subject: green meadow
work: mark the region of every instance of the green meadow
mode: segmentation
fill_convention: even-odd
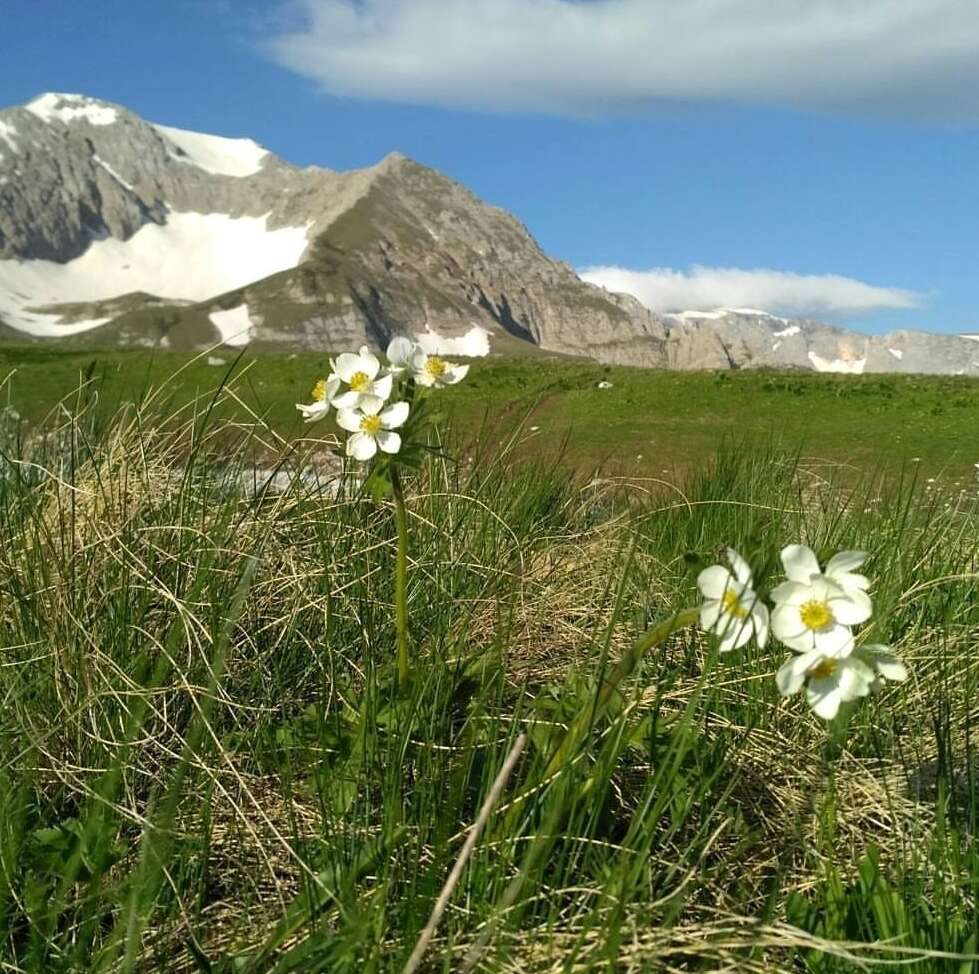
[[[786,450],[798,451],[811,467],[822,463],[862,471],[919,466],[924,476],[969,485],[979,458],[979,380],[960,377],[867,375],[855,376],[763,371],[680,373],[598,365],[568,358],[539,356],[532,358],[495,358],[479,363],[465,383],[444,392],[443,410],[463,442],[479,435],[483,441],[507,441],[521,424],[519,451],[529,456],[560,452],[565,461],[584,472],[596,468],[632,477],[671,475],[701,461],[727,440],[776,441]],[[303,426],[293,404],[308,400],[313,381],[328,369],[328,357],[317,353],[192,355],[138,350],[65,350],[39,346],[0,346],[0,401],[10,405],[30,425],[40,423],[61,401],[77,404],[80,385],[86,405],[110,417],[122,403],[142,400],[149,388],[156,389],[157,411],[210,401],[212,392],[223,383],[231,388],[212,408],[213,416],[235,422],[261,421],[289,442],[321,431]],[[221,359],[224,364],[208,365],[208,357]],[[612,382],[612,389],[599,389],[601,382]]]
[[[656,373],[549,358],[475,361],[465,382],[437,395],[444,436],[406,476],[408,680],[398,675],[397,527],[390,500],[377,501],[350,476],[326,493],[297,478],[277,492],[237,489],[254,464],[313,466],[329,447],[333,421],[303,427],[295,411],[327,364],[315,355],[227,356],[223,366],[173,355],[3,347],[0,436],[0,971],[36,974],[167,972],[172,974],[714,972],[781,974],[904,970],[934,974],[979,973],[979,801],[976,742],[979,648],[979,384],[965,379],[768,373]],[[799,696],[780,697],[774,673],[792,653],[774,641],[719,654],[716,638],[688,625],[645,649],[650,627],[700,603],[696,576],[732,546],[748,557],[759,593],[781,582],[780,550],[791,542],[810,545],[823,561],[838,550],[865,550],[875,611],[860,636],[890,646],[910,672],[826,723]]]

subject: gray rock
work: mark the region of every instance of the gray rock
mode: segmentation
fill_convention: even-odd
[[[60,316],[60,322],[107,320],[105,324],[65,341],[191,348],[217,345],[221,338],[209,314],[247,305],[253,343],[262,348],[325,352],[366,343],[383,346],[393,334],[434,330],[457,336],[477,323],[492,332],[495,349],[522,353],[545,352],[587,356],[605,363],[687,369],[772,367],[845,371],[934,372],[979,375],[979,341],[905,331],[873,338],[806,319],[788,320],[748,311],[655,315],[634,299],[582,282],[569,265],[548,257],[517,218],[482,201],[459,184],[395,152],[370,168],[342,173],[316,167],[296,168],[252,143],[242,143],[244,157],[254,161],[235,174],[215,170],[183,135],[145,121],[121,106],[80,96],[45,95],[24,106],[0,111],[0,260],[71,262],[99,239],[127,240],[149,223],[165,224],[174,212],[220,213],[235,217],[268,215],[268,228],[308,226],[308,244],[298,266],[198,303],[136,293],[97,302],[62,304],[43,310]],[[25,335],[0,320],[0,338],[24,340]]]

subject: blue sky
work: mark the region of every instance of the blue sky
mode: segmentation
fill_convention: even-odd
[[[153,121],[219,134],[251,136],[291,162],[343,169],[371,164],[395,148],[459,180],[487,200],[515,212],[550,254],[581,268],[598,265],[627,271],[648,303],[752,305],[815,315],[871,331],[918,327],[947,332],[979,331],[979,277],[975,270],[979,219],[979,19],[967,0],[863,0],[868,15],[860,25],[847,22],[845,0],[807,0],[788,21],[781,14],[803,0],[684,0],[700,21],[679,18],[669,0],[304,0],[284,3],[215,0],[2,0],[4,51],[0,105],[21,104],[42,91],[80,92],[120,103]],[[810,275],[838,275],[853,281],[811,280]],[[821,16],[810,24],[799,18],[816,7]]]

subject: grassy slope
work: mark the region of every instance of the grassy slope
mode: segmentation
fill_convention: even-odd
[[[963,378],[883,376],[864,377],[764,372],[676,373],[600,366],[575,360],[537,357],[530,359],[496,359],[478,364],[467,383],[447,392],[443,400],[462,431],[474,431],[487,422],[504,436],[516,419],[527,417],[524,452],[532,454],[555,449],[567,437],[566,457],[583,469],[598,465],[632,476],[660,476],[709,456],[726,437],[779,440],[786,449],[803,451],[804,456],[867,468],[882,464],[893,469],[918,458],[925,474],[970,483],[979,457],[979,382]],[[26,418],[35,422],[76,387],[81,374],[93,376],[107,411],[157,385],[192,360],[186,355],[130,350],[92,351],[0,346],[0,375],[11,375],[4,390],[8,401]],[[244,403],[288,439],[310,432],[299,423],[293,403],[305,401],[313,382],[327,366],[325,355],[245,356],[233,384]],[[167,388],[175,404],[208,392],[220,382],[225,372],[199,356]],[[229,405],[218,410],[228,418],[242,419],[246,409]],[[610,380],[614,388],[599,391],[598,382]],[[223,350],[218,354],[230,364],[234,356]]]
[[[899,486],[844,494],[798,470],[788,458],[751,448],[699,459],[672,490],[645,495],[577,484],[561,467],[485,459],[461,470],[435,463],[409,483],[414,684],[399,705],[390,686],[393,645],[391,514],[354,495],[331,501],[295,492],[247,501],[223,491],[208,454],[220,427],[159,431],[152,415],[113,424],[104,434],[68,422],[33,449],[31,461],[60,475],[42,484],[6,442],[0,496],[0,697],[0,957],[10,969],[38,974],[99,971],[396,973],[401,970],[504,756],[522,730],[532,739],[441,923],[424,971],[456,971],[483,931],[491,931],[478,970],[495,974],[725,970],[759,974],[850,971],[858,959],[916,959],[915,972],[972,972],[970,961],[934,955],[975,951],[979,813],[972,734],[978,678],[977,526],[973,517]],[[588,739],[557,781],[535,786],[561,725],[588,709],[598,673],[651,621],[692,602],[697,568],[730,542],[752,557],[762,587],[775,582],[774,552],[800,539],[825,552],[866,547],[877,610],[872,636],[895,645],[914,677],[857,708],[848,728],[830,736],[799,699],[779,702],[772,677],[786,651],[749,649],[719,660],[707,639],[692,631],[676,635],[629,681],[614,723]],[[500,910],[515,875],[523,877],[512,909]],[[504,368],[499,387],[519,386],[520,374]],[[721,399],[705,376],[700,394]]]

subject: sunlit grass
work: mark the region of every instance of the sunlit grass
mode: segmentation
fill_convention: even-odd
[[[392,510],[374,505],[349,479],[335,497],[296,481],[285,493],[242,494],[238,473],[277,456],[297,470],[326,444],[289,441],[259,422],[228,429],[225,412],[241,393],[220,391],[162,417],[166,394],[112,414],[83,392],[27,439],[15,424],[3,446],[0,523],[3,637],[0,661],[0,956],[9,971],[402,971],[500,768],[521,733],[529,739],[440,919],[420,970],[518,972],[706,970],[838,972],[885,961],[927,972],[976,970],[977,802],[972,734],[979,682],[979,532],[971,501],[892,474],[837,477],[773,446],[732,439],[662,483],[573,476],[557,448],[518,458],[495,438],[456,462],[434,459],[406,485],[411,540],[408,591],[415,673],[406,694],[396,695]],[[894,646],[912,677],[865,701],[829,732],[799,698],[779,699],[773,676],[785,653],[751,646],[720,657],[711,638],[687,628],[645,659],[558,774],[538,783],[567,726],[591,707],[601,677],[653,621],[697,601],[696,575],[730,545],[750,556],[760,590],[778,581],[778,549],[794,540],[821,553],[866,549],[875,586],[874,640]]]

